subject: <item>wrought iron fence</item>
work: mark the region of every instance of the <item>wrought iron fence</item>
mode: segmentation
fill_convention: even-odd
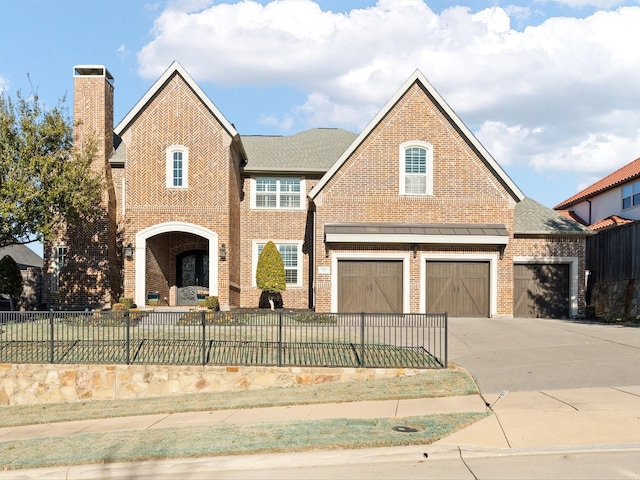
[[[441,368],[447,367],[447,314],[346,314],[280,311],[261,313],[195,311],[185,312],[130,311],[102,312],[0,312],[0,362],[11,363],[161,364],[182,365],[230,365]]]

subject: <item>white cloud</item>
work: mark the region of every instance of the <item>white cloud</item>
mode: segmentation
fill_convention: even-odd
[[[611,11],[599,11],[585,18],[553,17],[540,24],[516,29],[510,24],[524,22],[532,13],[528,8],[492,7],[473,13],[469,8],[456,6],[435,14],[423,0],[379,0],[375,6],[338,13],[325,12],[311,0],[279,0],[263,5],[254,1],[211,5],[203,0],[178,1],[160,13],[156,21],[152,40],[139,52],[140,74],[151,79],[156,78],[177,58],[198,81],[229,85],[288,85],[306,94],[306,101],[288,112],[263,115],[261,123],[297,130],[311,126],[341,126],[358,132],[417,67],[422,71],[499,162],[551,170],[596,171],[616,161],[624,163],[639,156],[638,129],[640,118],[635,112],[640,101],[640,28],[640,7],[625,7]],[[566,0],[565,5],[610,7],[621,2]],[[584,167],[584,157],[596,154],[592,163]]]

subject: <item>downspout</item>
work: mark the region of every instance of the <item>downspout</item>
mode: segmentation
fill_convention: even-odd
[[[588,224],[591,225],[592,223],[592,204],[591,200],[587,199],[586,198],[586,202],[589,204],[588,215]]]

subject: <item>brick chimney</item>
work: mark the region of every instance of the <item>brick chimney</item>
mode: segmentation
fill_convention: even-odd
[[[97,65],[79,65],[74,67],[74,144],[78,149],[82,149],[85,142],[95,140],[97,149],[94,164],[97,171],[102,171],[113,151],[113,121],[114,79],[105,66]]]

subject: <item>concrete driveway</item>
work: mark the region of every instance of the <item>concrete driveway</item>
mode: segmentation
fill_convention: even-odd
[[[568,320],[544,319],[505,319],[449,318],[449,360],[467,369],[475,378],[482,392],[523,391],[640,385],[640,327],[627,327]]]

